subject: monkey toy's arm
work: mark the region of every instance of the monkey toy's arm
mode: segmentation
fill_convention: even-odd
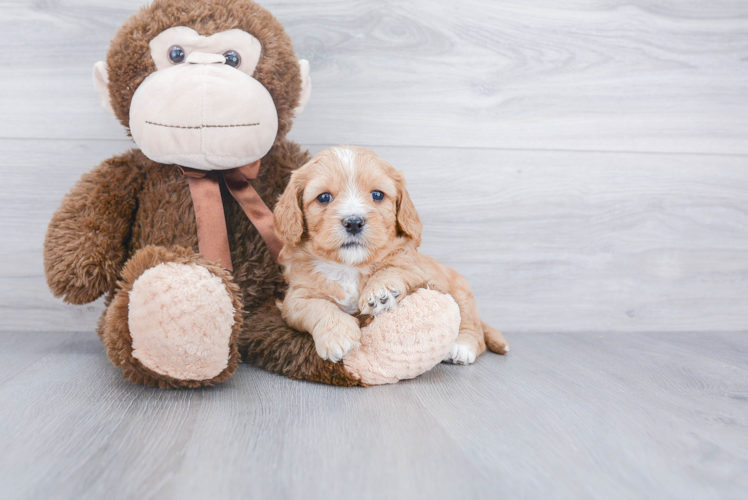
[[[119,273],[127,257],[127,245],[137,204],[137,195],[141,185],[139,167],[132,151],[123,155],[109,159],[82,177],[67,195],[50,222],[44,244],[44,260],[47,282],[54,295],[72,304],[84,304],[92,301],[114,288]]]

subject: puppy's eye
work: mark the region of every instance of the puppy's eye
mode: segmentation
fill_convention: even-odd
[[[326,204],[330,203],[333,199],[332,195],[329,193],[322,193],[317,197],[317,201],[322,204]]]
[[[384,193],[378,190],[375,190],[371,192],[372,199],[375,201],[382,201],[385,197]]]
[[[175,45],[170,47],[168,52],[169,60],[174,64],[178,64],[182,63],[185,59],[185,54],[184,50],[181,46]]]
[[[226,64],[235,68],[239,67],[241,63],[241,58],[239,54],[234,50],[230,50],[223,54],[226,59],[225,64]]]

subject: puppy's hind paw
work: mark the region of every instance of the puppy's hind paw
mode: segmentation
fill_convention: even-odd
[[[458,338],[453,345],[449,353],[445,357],[443,361],[449,363],[465,365],[466,364],[471,364],[476,360],[477,352],[475,346]]]

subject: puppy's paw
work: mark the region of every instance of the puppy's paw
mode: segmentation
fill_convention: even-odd
[[[370,286],[368,284],[361,295],[359,306],[361,313],[375,316],[385,311],[396,308],[399,300],[403,298],[403,285],[394,283],[377,283]]]
[[[464,365],[465,364],[472,364],[476,359],[477,351],[474,342],[468,341],[458,338],[453,345],[449,353],[445,357],[443,361],[445,362]]]
[[[334,362],[340,361],[350,350],[359,346],[361,332],[356,320],[352,317],[341,320],[333,321],[327,321],[322,325],[318,325],[313,335],[317,353],[324,359]]]

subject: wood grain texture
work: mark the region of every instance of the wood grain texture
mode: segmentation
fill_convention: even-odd
[[[513,349],[506,358],[488,354],[471,367],[439,366],[418,379],[393,386],[345,390],[284,379],[243,365],[227,385],[198,391],[160,391],[127,384],[108,362],[93,329],[103,306],[68,307],[52,297],[44,283],[41,250],[47,223],[61,199],[83,172],[133,145],[117,122],[102,111],[91,85],[92,64],[104,57],[110,37],[143,0],[4,0],[0,7],[0,272],[0,498],[429,498],[732,498],[743,499],[748,486],[748,168],[748,3],[740,1],[607,1],[379,0],[263,1],[287,27],[300,57],[310,59],[315,90],[290,136],[316,152],[329,144],[350,143],[369,146],[404,172],[425,226],[423,251],[460,270],[472,282],[484,318],[506,332]]]
[[[390,145],[718,153],[748,153],[748,100],[744,99],[748,81],[748,4],[741,1],[577,1],[571,2],[504,0],[433,1],[340,1],[294,2],[271,0],[263,2],[287,27],[300,57],[310,59],[314,89],[307,111],[297,122],[293,136],[302,143],[345,143]],[[0,5],[0,48],[4,55],[0,88],[0,137],[119,139],[124,133],[113,118],[102,113],[91,84],[92,65],[105,57],[107,45],[119,25],[144,2],[138,0],[95,2],[88,0],[39,2],[7,0]]]
[[[558,331],[743,330],[748,323],[747,188],[748,156],[732,155],[746,145],[745,108],[745,6],[742,2],[692,3],[677,2],[626,4],[588,2],[563,6],[475,1],[456,7],[448,2],[314,2],[270,2],[266,3],[287,26],[301,56],[311,59],[315,84],[312,102],[291,135],[317,152],[326,144],[350,142],[369,145],[405,172],[427,227],[424,250],[462,271],[474,285],[484,316],[507,331]],[[0,72],[0,197],[0,314],[0,330],[91,330],[102,305],[72,308],[52,298],[42,276],[41,245],[47,222],[64,194],[80,175],[106,158],[133,146],[115,120],[102,111],[90,86],[91,64],[104,55],[110,36],[139,3],[127,0],[95,4],[84,2],[4,2],[0,7],[0,45],[8,56]],[[590,150],[704,151],[719,154],[633,154]],[[472,92],[500,66],[498,83],[486,94]],[[689,75],[676,84],[663,83],[683,71]],[[609,127],[629,120],[627,130]],[[574,143],[564,141],[559,134],[574,135]],[[524,98],[510,98],[521,87]],[[542,151],[562,147],[577,151]],[[546,126],[561,119],[564,126]],[[671,147],[672,140],[688,147]]]
[[[471,367],[441,365],[421,378],[391,386],[362,389],[342,389],[285,379],[243,365],[229,383],[202,391],[163,391],[135,386],[121,380],[117,371],[106,362],[101,345],[93,334],[35,334],[36,345],[19,343],[17,334],[0,335],[0,352],[30,362],[11,379],[0,380],[0,498],[32,498],[326,498],[440,499],[445,498],[649,498],[742,499],[748,484],[748,337],[742,334],[529,334],[512,337],[513,351],[506,357],[487,354]],[[36,358],[44,342],[47,353]]]
[[[744,330],[748,322],[748,261],[748,165],[742,156],[662,155],[615,153],[516,151],[474,149],[375,147],[375,151],[405,173],[410,191],[425,225],[422,251],[463,272],[473,286],[484,318],[506,332],[545,331],[615,331]],[[98,304],[81,307],[66,306],[49,294],[43,275],[41,252],[46,225],[65,192],[86,171],[108,157],[132,146],[128,141],[34,141],[0,140],[9,167],[5,183],[0,184],[0,228],[4,236],[0,241],[0,309],[3,319],[0,330],[92,330],[102,307]]]

